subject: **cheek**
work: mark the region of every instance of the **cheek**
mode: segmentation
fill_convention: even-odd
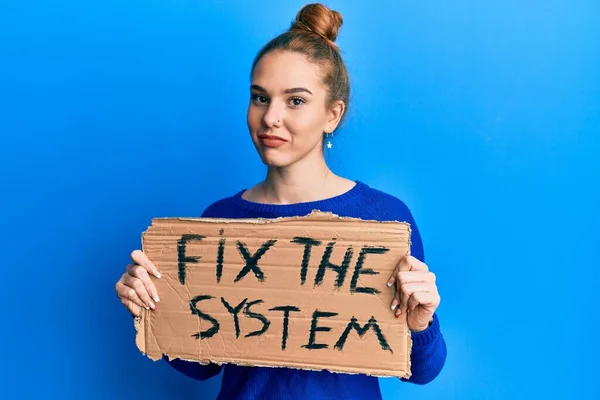
[[[249,128],[253,131],[257,130],[260,127],[261,123],[262,115],[261,111],[257,107],[253,107],[251,104],[248,108],[247,115],[247,123]]]
[[[292,131],[297,135],[302,137],[311,142],[320,138],[323,132],[322,131],[325,121],[325,117],[315,110],[306,110],[306,112],[298,113],[295,118],[291,118],[289,124]]]

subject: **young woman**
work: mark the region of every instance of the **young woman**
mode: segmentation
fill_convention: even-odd
[[[348,107],[349,81],[345,65],[334,42],[342,23],[342,15],[319,4],[310,4],[301,9],[289,30],[269,42],[257,55],[251,70],[250,100],[247,112],[247,123],[252,140],[261,159],[268,167],[266,178],[255,186],[213,203],[203,213],[202,217],[239,218],[269,218],[306,215],[314,209],[332,212],[338,215],[366,219],[408,221],[412,228],[411,256],[404,259],[387,284],[396,286],[396,296],[390,307],[397,317],[405,311],[413,340],[411,383],[424,384],[434,379],[442,369],[446,358],[446,347],[435,311],[440,301],[434,275],[425,264],[421,237],[410,211],[401,200],[370,187],[363,182],[350,180],[333,173],[326,164],[323,151],[324,143],[339,125]],[[370,376],[279,368],[203,365],[174,359],[170,364],[182,373],[203,381],[224,370],[220,399],[381,399],[378,379]],[[142,252],[138,250],[132,253],[132,262],[115,286],[122,302],[133,315],[139,315],[141,307],[154,309],[160,298],[148,274],[161,278],[156,268]]]

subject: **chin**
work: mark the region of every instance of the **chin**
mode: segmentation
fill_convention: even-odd
[[[260,152],[260,157],[262,161],[266,166],[271,167],[277,167],[279,168],[288,166],[294,162],[290,157],[283,154],[277,154],[272,151],[269,150]]]

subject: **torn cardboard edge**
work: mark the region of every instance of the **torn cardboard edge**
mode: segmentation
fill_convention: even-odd
[[[364,368],[348,366],[341,367],[322,365],[322,363],[299,363],[295,362],[256,360],[232,360],[226,357],[214,357],[203,355],[201,360],[195,359],[188,359],[178,356],[172,356],[167,352],[161,352],[160,356],[150,356],[146,351],[147,341],[153,336],[147,332],[152,329],[149,319],[151,311],[142,309],[142,316],[134,319],[134,324],[136,331],[136,343],[142,353],[155,361],[162,359],[166,356],[168,360],[179,359],[204,365],[213,364],[219,365],[232,364],[250,366],[280,368],[291,368],[318,371],[328,371],[336,373],[361,374],[379,377],[386,377],[409,378],[411,367],[410,355],[412,351],[412,340],[410,330],[406,329],[407,369],[402,375],[391,371],[379,370],[375,368],[368,370]],[[149,230],[161,222],[175,221],[186,222],[198,222],[221,225],[236,224],[256,224],[260,225],[275,224],[291,221],[318,222],[330,222],[334,220],[340,222],[361,222],[384,225],[391,224],[403,224],[408,230],[408,254],[410,254],[411,238],[411,228],[409,223],[405,221],[396,221],[390,220],[382,221],[340,216],[330,212],[323,212],[315,209],[312,212],[303,216],[292,216],[272,218],[218,218],[196,217],[161,217],[153,218],[151,227],[142,234],[142,250],[146,251],[144,240]]]
[[[300,220],[305,221],[316,221],[327,222],[333,220],[353,222],[364,222],[378,224],[405,224],[411,233],[411,228],[409,223],[405,221],[391,220],[385,220],[363,219],[355,217],[341,216],[331,212],[327,212],[316,209],[303,216],[290,216],[271,218],[225,218],[203,217],[156,217],[152,218],[152,222],[175,220],[179,221],[202,222],[224,224],[234,223],[249,224],[270,224],[283,222]]]
[[[218,359],[205,361],[200,361],[176,357],[171,357],[166,354],[162,354],[170,361],[177,359],[188,362],[191,362],[206,366],[212,364],[221,366],[231,364],[250,367],[273,368],[284,368],[297,369],[320,372],[326,371],[328,372],[352,375],[365,375],[380,378],[392,378],[407,379],[411,377],[410,372],[404,375],[392,374],[380,374],[363,370],[362,368],[357,367],[355,372],[348,369],[341,369],[321,367],[312,367],[308,364],[297,364],[293,366],[274,364],[265,364],[258,362],[254,363],[246,362],[240,360],[233,363],[227,360],[223,361]],[[412,346],[409,341],[409,353],[412,349]],[[159,358],[158,360],[152,360],[155,361],[159,361],[163,358]],[[408,361],[410,367],[410,357]]]

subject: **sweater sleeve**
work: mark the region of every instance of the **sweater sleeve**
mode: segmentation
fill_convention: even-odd
[[[179,359],[168,360],[165,356],[163,359],[168,363],[176,370],[181,373],[191,378],[202,381],[210,378],[217,375],[221,372],[222,366],[212,363],[207,365],[203,365],[195,362],[187,361]]]
[[[434,314],[433,320],[430,326],[424,331],[412,334],[413,345],[411,355],[411,377],[407,379],[402,377],[402,381],[423,385],[433,381],[440,373],[445,363],[447,351],[446,344],[440,329],[440,324],[437,314]]]

